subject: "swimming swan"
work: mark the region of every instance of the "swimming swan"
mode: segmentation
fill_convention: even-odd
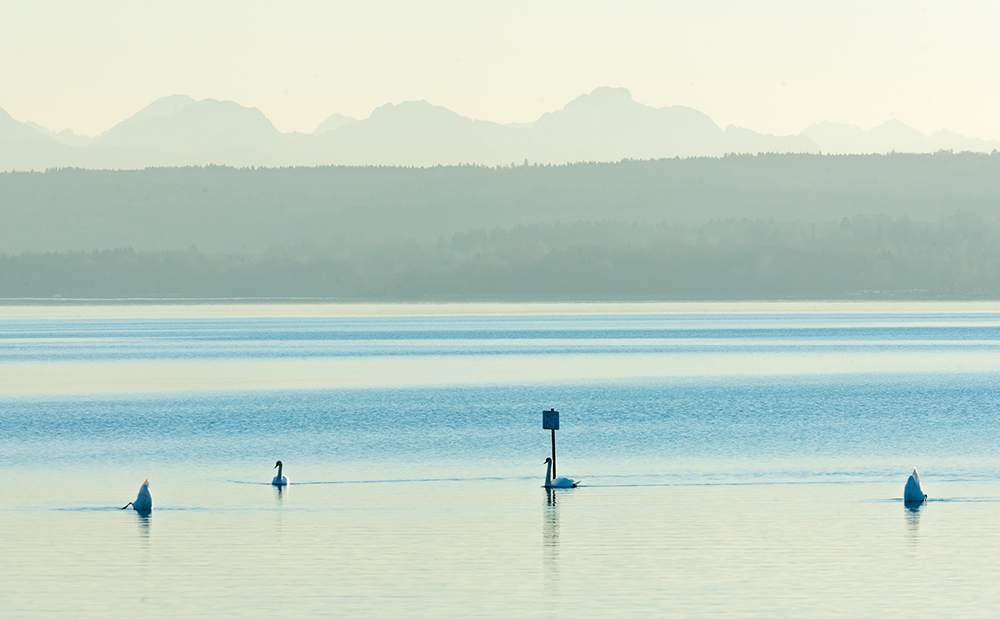
[[[552,471],[552,458],[546,458],[547,470],[544,488],[574,488],[578,486],[580,482],[568,478],[562,477],[556,478],[554,481],[551,477]]]
[[[288,485],[288,478],[282,475],[282,471],[283,465],[280,460],[275,463],[275,468],[278,468],[278,473],[273,479],[271,483],[275,486],[283,486]]]
[[[925,501],[927,496],[923,491],[921,487],[917,470],[914,468],[906,483],[904,491],[904,503],[921,503]]]
[[[139,492],[136,499],[125,506],[121,509],[125,509],[129,506],[132,506],[135,511],[151,511],[153,506],[151,495],[149,489],[149,481],[147,478],[140,488]]]

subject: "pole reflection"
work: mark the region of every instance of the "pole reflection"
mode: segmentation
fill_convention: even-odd
[[[546,498],[543,513],[543,553],[544,587],[546,592],[557,593],[559,582],[559,525],[558,491],[551,488],[545,488]]]

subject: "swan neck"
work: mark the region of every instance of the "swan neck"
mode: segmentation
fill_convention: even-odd
[[[284,465],[280,464],[278,466],[277,480],[281,480],[282,476],[282,472],[283,466]]]
[[[547,464],[547,470],[545,482],[545,487],[550,487],[552,484],[551,474],[552,472],[552,464],[550,460]]]

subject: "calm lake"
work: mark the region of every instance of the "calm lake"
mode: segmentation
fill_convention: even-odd
[[[201,304],[76,304],[0,305],[0,616],[465,617],[992,617],[1000,605],[1000,303],[481,304],[449,305]],[[558,474],[583,480],[576,490],[542,489],[551,437],[541,426],[541,411],[559,409]],[[916,509],[903,506],[903,485],[916,466],[930,500]],[[122,509],[148,477],[155,507],[150,516]],[[292,485],[280,490],[270,485],[279,458]]]

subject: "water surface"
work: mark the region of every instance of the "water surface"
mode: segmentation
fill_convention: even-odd
[[[839,304],[777,304],[541,306],[109,305],[8,306],[0,309],[0,578],[0,607],[15,616],[99,616],[148,615],[409,617],[748,616],[991,616],[1000,599],[994,592],[1000,547],[997,379],[1000,374],[1000,308],[985,304]],[[559,473],[585,480],[578,490],[547,492],[540,487],[550,438],[540,427],[540,411],[560,409]],[[916,510],[902,506],[902,486],[911,467],[918,466],[931,501]],[[149,477],[156,507],[150,517],[120,509]],[[281,491],[267,484],[279,457],[293,485]]]

